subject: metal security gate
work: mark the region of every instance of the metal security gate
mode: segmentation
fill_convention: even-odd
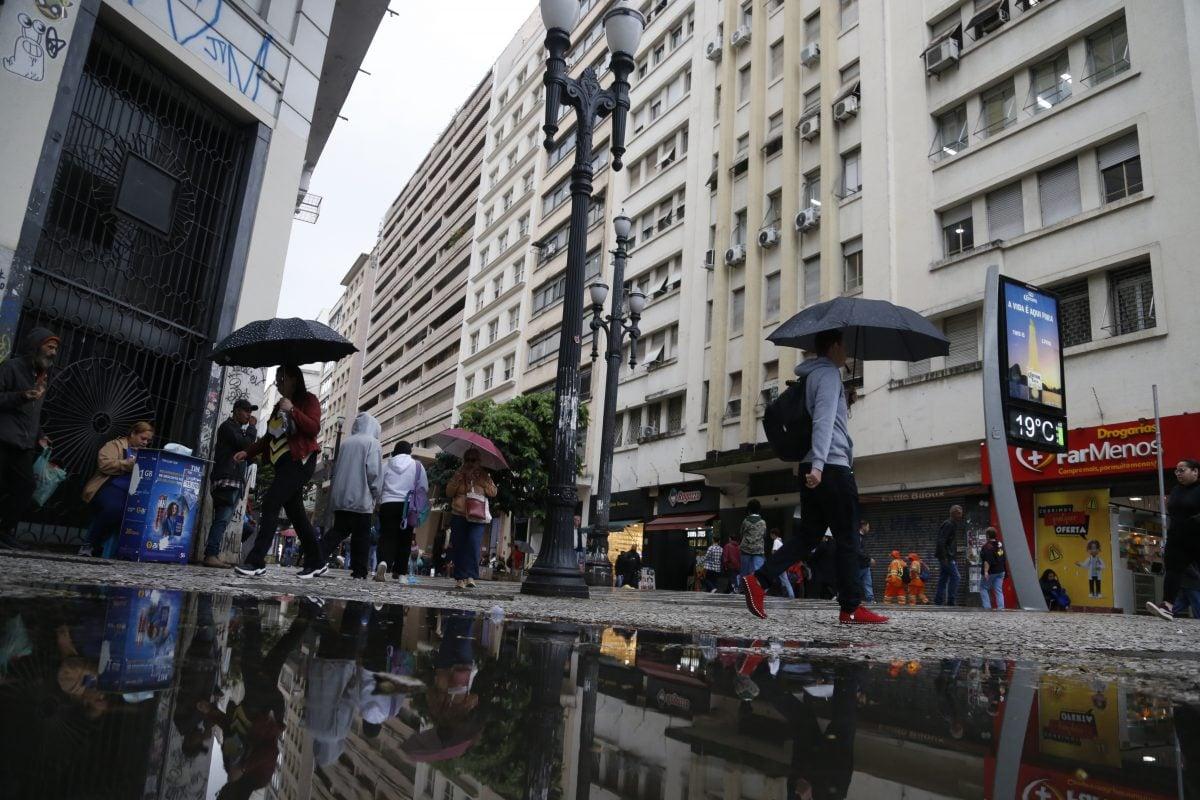
[[[247,147],[243,130],[101,26],[97,24],[74,103],[42,231],[37,241],[16,342],[35,326],[48,327],[63,338],[58,369],[49,386],[43,418],[44,429],[53,439],[55,459],[68,468],[71,476],[45,508],[31,514],[29,535],[44,543],[75,542],[90,517],[78,494],[94,468],[98,447],[142,418],[154,422],[157,446],[173,440],[194,446],[204,409],[211,368],[204,355],[209,350],[222,299]]]

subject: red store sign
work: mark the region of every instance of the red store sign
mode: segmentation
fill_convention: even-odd
[[[1014,480],[1017,484],[1082,479],[1093,479],[1113,475],[1124,475],[1156,471],[1158,450],[1153,419],[1069,430],[1067,437],[1068,452],[1060,454],[1043,453],[1027,448],[1008,446]],[[1200,457],[1200,414],[1193,413],[1166,417],[1161,420],[1165,467],[1169,470],[1179,459]],[[983,461],[984,484],[990,484],[990,471],[985,457]]]

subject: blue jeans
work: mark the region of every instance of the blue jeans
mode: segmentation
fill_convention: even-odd
[[[213,517],[207,537],[204,552],[205,556],[219,556],[224,535],[236,509],[239,496],[238,489],[219,489],[213,492]]]
[[[950,560],[941,563],[934,601],[935,605],[955,606],[956,598],[960,581],[960,572],[956,561]]]
[[[980,587],[983,609],[995,608],[999,610],[1005,609],[1005,602],[1003,586],[1005,573],[993,573],[982,577]],[[993,606],[993,595],[996,601]]]
[[[873,590],[873,582],[871,568],[868,566],[860,569],[860,581],[862,585],[863,601],[870,603],[875,602]]]
[[[127,487],[114,486],[111,480],[103,485],[92,499],[91,504],[94,514],[88,533],[88,543],[92,546],[92,556],[101,556],[113,537],[119,535],[128,494]]]
[[[482,522],[472,522],[459,515],[452,515],[451,520],[451,551],[453,563],[453,576],[456,580],[475,579],[479,578],[479,563],[484,527]]]
[[[743,578],[748,575],[757,571],[763,566],[765,559],[765,555],[754,555],[742,554],[740,557],[740,565],[739,577]],[[764,583],[764,589],[768,587]]]
[[[1191,613],[1193,620],[1200,620],[1200,590],[1194,589],[1180,589],[1172,605],[1173,610],[1177,615],[1186,609],[1190,607]]]

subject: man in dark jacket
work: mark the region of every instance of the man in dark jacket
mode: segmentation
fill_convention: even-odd
[[[210,488],[213,504],[213,519],[207,536],[203,566],[218,568],[230,566],[219,558],[222,541],[226,530],[245,489],[246,463],[234,461],[234,454],[245,450],[257,440],[256,418],[252,414],[259,408],[244,398],[234,402],[231,416],[218,426]]]
[[[22,354],[0,364],[0,548],[20,549],[15,537],[14,529],[29,507],[35,485],[33,465],[39,448],[49,444],[41,433],[41,415],[51,368],[58,356],[59,338],[50,330],[36,326],[26,337]]]
[[[935,605],[955,606],[960,580],[960,574],[957,562],[959,541],[964,513],[962,506],[956,504],[950,508],[949,517],[940,527],[936,542],[935,554],[940,566],[938,581],[934,601]]]

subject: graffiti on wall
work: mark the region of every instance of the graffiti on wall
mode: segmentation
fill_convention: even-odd
[[[17,13],[18,30],[11,55],[0,58],[0,63],[6,71],[23,78],[37,82],[43,81],[45,74],[45,60],[48,57],[55,60],[67,44],[61,37],[53,26],[48,26],[42,20],[33,18],[25,12]]]

